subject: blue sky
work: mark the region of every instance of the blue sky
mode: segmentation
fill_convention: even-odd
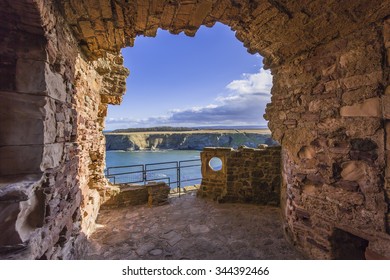
[[[263,119],[265,104],[269,102],[272,79],[270,72],[262,69],[262,57],[258,55],[250,55],[239,41],[235,38],[234,33],[230,28],[221,24],[217,24],[211,28],[201,27],[195,37],[188,37],[183,34],[173,35],[166,31],[160,30],[155,38],[137,37],[133,48],[126,48],[122,50],[126,66],[130,71],[130,75],[127,80],[127,90],[121,105],[114,106],[110,105],[106,122],[106,130],[131,127],[172,126],[209,126],[222,125],[226,126],[253,125],[265,125],[267,121]]]

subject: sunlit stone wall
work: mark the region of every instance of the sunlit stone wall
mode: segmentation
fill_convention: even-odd
[[[131,46],[137,35],[154,36],[160,27],[174,33],[184,32],[191,37],[201,25],[211,26],[217,21],[230,26],[249,52],[263,54],[265,67],[271,69],[274,79],[272,102],[267,109],[266,115],[275,140],[282,144],[282,172],[281,205],[290,237],[312,258],[335,258],[348,236],[365,244],[364,253],[367,257],[390,257],[389,224],[388,144],[389,26],[388,21],[390,2],[381,0],[338,1],[194,0],[138,0],[120,1],[98,0],[45,0],[23,1],[3,0],[0,4],[0,99],[0,139],[1,213],[4,217],[0,228],[11,238],[3,238],[0,244],[3,258],[72,258],[82,251],[82,240],[92,231],[99,204],[108,197],[109,191],[103,175],[104,159],[104,139],[101,132],[108,104],[119,104],[125,89],[126,70],[119,52],[122,47]]]
[[[262,205],[271,205],[275,206],[279,205],[280,201],[281,171],[281,151],[280,147],[269,147],[256,149],[248,148],[241,148],[237,150],[226,148],[205,148],[201,153],[202,169],[202,182],[198,194],[200,197],[210,198],[219,202],[233,202],[254,203]],[[221,160],[220,170],[213,169],[211,159],[216,158]]]

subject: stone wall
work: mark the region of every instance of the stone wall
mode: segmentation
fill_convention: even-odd
[[[79,168],[78,173],[82,198],[82,203],[80,209],[82,218],[81,229],[84,234],[88,235],[94,231],[95,222],[98,212],[100,204],[110,197],[110,188],[104,175],[105,157],[105,139],[102,133],[104,126],[104,119],[107,113],[107,103],[115,104],[121,101],[121,95],[117,95],[120,88],[116,83],[122,83],[128,74],[128,70],[121,66],[123,61],[121,56],[115,56],[108,54],[104,59],[100,59],[92,63],[88,62],[80,56],[76,59],[75,81],[73,86],[75,90],[73,98],[77,115],[77,139]],[[109,87],[117,87],[116,91],[108,92]],[[108,79],[108,73],[113,73]],[[124,91],[123,86],[120,90]]]
[[[148,203],[149,207],[158,206],[164,205],[169,203],[168,198],[169,195],[171,190],[169,186],[164,182],[159,182],[155,183],[151,183],[145,186],[148,190]]]
[[[280,147],[269,147],[260,149],[242,148],[236,150],[225,148],[206,148],[201,152],[202,170],[202,182],[198,194],[199,196],[213,199],[220,202],[236,202],[255,203],[263,205],[279,205],[280,195],[281,176],[280,159],[281,161]],[[219,158],[222,162],[222,169],[216,172],[210,165],[211,158]]]
[[[112,187],[113,189],[117,188],[115,193],[107,200],[101,205],[101,209],[109,209],[121,207],[126,207],[132,205],[139,205],[148,203],[149,207],[164,205],[168,203],[168,196],[171,190],[169,186],[164,182],[150,182],[145,185],[123,184],[118,184]]]
[[[384,53],[381,47],[381,55],[383,63],[383,77],[382,86],[384,90],[384,95],[382,96],[383,104],[382,103],[384,124],[385,130],[384,129],[385,138],[384,144],[385,150],[385,163],[384,184],[384,188],[387,204],[388,210],[386,216],[386,223],[387,233],[390,234],[390,19],[386,19],[383,24],[383,31]]]
[[[51,1],[30,2],[16,1],[2,1],[0,5],[2,22],[1,29],[0,62],[0,107],[1,111],[0,140],[1,157],[0,164],[0,206],[1,210],[0,227],[5,233],[0,239],[0,258],[36,259],[35,258],[66,259],[73,258],[82,253],[83,241],[94,229],[99,206],[108,191],[106,181],[103,174],[104,162],[104,138],[102,134],[103,122],[108,102],[117,103],[122,99],[118,92],[123,93],[123,80],[128,74],[128,70],[123,68],[121,57],[117,55],[109,55],[94,62],[87,62],[66,23]],[[107,81],[108,72],[113,73]],[[116,90],[108,91],[115,86]]]
[[[130,206],[131,205],[139,205],[148,203],[148,190],[145,186],[141,185],[125,184],[117,184],[118,189],[117,193],[113,195],[106,201],[101,205],[101,209],[110,209]]]
[[[280,142],[283,148],[283,192],[286,196],[283,206],[288,226],[295,242],[305,250],[308,254],[317,258],[333,258],[339,244],[335,243],[332,237],[340,230],[369,242],[368,248],[389,257],[390,247],[389,236],[386,232],[388,212],[388,203],[385,190],[384,171],[386,164],[385,148],[386,144],[383,121],[386,117],[387,98],[383,89],[388,83],[388,74],[384,62],[382,24],[368,26],[346,36],[340,37],[325,45],[317,47],[314,51],[299,56],[292,61],[274,70],[274,86],[272,90],[272,103],[267,106],[266,114],[274,139]]]
[[[55,45],[67,60],[68,69],[59,69],[54,46],[49,44],[45,28],[52,28],[55,24],[53,16],[41,18],[41,14],[48,11],[49,7],[39,6],[32,2],[10,1],[1,1],[1,17],[4,21],[1,26],[2,39],[1,50],[2,62],[1,66],[2,78],[0,85],[1,89],[1,139],[1,197],[1,221],[7,223],[1,225],[2,230],[12,234],[12,239],[5,235],[0,244],[1,250],[5,258],[70,258],[72,244],[79,234],[73,216],[79,207],[80,201],[77,178],[78,160],[71,154],[75,152],[74,141],[76,134],[74,127],[76,116],[71,104],[68,84],[74,64],[73,58],[77,52],[66,49],[72,43],[76,46],[75,42],[64,40],[61,46]],[[69,31],[65,28],[59,32],[63,35],[67,33],[72,38]]]
[[[193,0],[149,0],[112,1],[108,0],[44,0],[24,1],[2,0],[0,4],[0,187],[0,227],[4,234],[0,239],[0,246],[3,258],[73,258],[82,248],[82,241],[94,228],[94,222],[100,203],[108,198],[110,191],[103,176],[104,154],[103,122],[108,104],[119,104],[125,89],[125,79],[129,72],[124,67],[119,51],[123,46],[132,46],[137,35],[154,36],[159,27],[176,34],[182,31],[192,37],[201,25],[212,26],[216,21],[229,25],[249,52],[263,54],[265,67],[271,69],[274,79],[272,102],[265,113],[274,138],[281,143],[283,164],[281,202],[288,230],[294,241],[313,258],[341,258],[346,244],[362,249],[363,255],[390,257],[389,218],[389,89],[389,21],[390,1],[376,0],[337,1]],[[235,179],[229,188],[245,188],[247,183]],[[243,200],[252,192],[233,192]]]

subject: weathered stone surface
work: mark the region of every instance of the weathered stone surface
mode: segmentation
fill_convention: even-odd
[[[46,179],[36,187],[44,189],[45,198],[42,203],[46,212],[43,224],[19,239],[27,241],[24,250],[7,254],[5,258],[71,258],[83,251],[83,239],[93,231],[99,205],[113,193],[103,175],[104,163],[104,139],[102,132],[108,103],[120,104],[128,73],[119,54],[121,47],[131,46],[138,35],[155,36],[157,28],[162,27],[173,33],[183,32],[192,37],[200,25],[212,26],[216,21],[229,25],[250,52],[264,55],[264,65],[273,72],[272,102],[268,105],[265,116],[275,139],[281,144],[283,152],[282,206],[286,227],[294,242],[313,258],[335,258],[334,248],[339,244],[332,237],[339,227],[347,233],[343,236],[353,245],[355,240],[366,240],[370,250],[388,258],[390,254],[389,241],[390,224],[389,203],[390,187],[386,133],[383,120],[389,117],[387,90],[389,83],[390,50],[389,19],[390,2],[381,0],[325,2],[317,1],[215,1],[154,1],[111,1],[107,0],[19,1],[4,0],[0,2],[0,90],[13,100],[16,106],[8,112],[6,106],[0,107],[2,123],[5,117],[6,127],[0,126],[0,134],[7,133],[15,136],[2,138],[0,168],[0,176],[5,177],[39,173]],[[265,172],[247,172],[240,164],[242,159],[250,167],[255,166],[251,152],[243,149],[236,158],[237,170],[225,170],[232,175],[228,189],[215,173],[207,183],[213,188],[214,196],[229,199],[262,197],[261,187],[257,191],[251,187],[260,183]],[[27,110],[21,95],[45,96],[45,103],[38,103]],[[8,142],[21,134],[27,124],[17,125],[31,116],[31,126],[17,144]],[[11,223],[6,225],[8,233],[13,231],[17,222],[15,205],[10,208]],[[218,245],[201,240],[195,245],[210,251],[217,251]],[[272,186],[278,186],[280,180],[272,179]],[[7,189],[10,184],[4,184],[1,188]],[[25,116],[14,122],[25,111]],[[233,191],[231,198],[225,194]]]
[[[126,207],[130,205],[135,205],[146,204],[148,201],[148,189],[144,186],[135,185],[127,184],[116,185],[121,189],[118,188],[117,194],[113,194],[110,199],[106,201],[102,206],[102,209],[105,209],[121,207]]]
[[[167,241],[170,246],[174,246],[179,242],[182,240],[182,235],[174,230],[170,230],[170,231],[164,233],[161,237]]]
[[[0,246],[4,248],[6,246],[13,246],[18,245],[24,243],[17,231],[15,226],[17,219],[17,217],[20,211],[18,202],[13,202],[7,204],[3,203],[0,205],[1,213],[1,219],[2,223],[0,225],[4,230],[1,237],[0,242]]]
[[[340,115],[344,117],[381,117],[382,115],[380,100],[379,98],[373,98],[365,101],[361,104],[357,104],[355,105],[342,107],[340,111]]]
[[[310,147],[302,147],[302,148],[299,152],[298,156],[302,159],[311,159],[315,157],[315,150],[314,148],[309,146]]]
[[[280,174],[280,162],[281,158],[280,151],[280,147],[265,147],[261,149],[253,149],[244,147],[237,150],[218,148],[206,148],[201,153],[202,169],[202,182],[198,192],[199,196],[213,199],[222,202],[229,202],[234,201],[254,203],[265,205],[279,205],[281,181]],[[214,171],[209,164],[210,160],[215,157],[221,159],[222,163],[221,171]]]
[[[217,21],[231,25],[237,32],[237,36],[251,52],[261,52],[267,56],[267,62],[281,63],[284,57],[290,57],[314,45],[327,43],[337,36],[337,31],[347,35],[353,30],[357,30],[365,23],[369,23],[385,17],[387,15],[383,6],[378,11],[374,9],[380,2],[376,1],[366,8],[365,16],[360,21],[352,20],[345,11],[358,9],[360,3],[342,3],[338,5],[329,5],[333,15],[326,22],[322,4],[305,1],[299,4],[276,4],[272,2],[255,1],[250,4],[246,1],[233,2],[229,0],[222,1],[210,0],[193,2],[183,1],[167,2],[163,4],[159,1],[151,2],[136,0],[130,1],[126,4],[115,3],[115,7],[110,7],[111,3],[107,0],[101,0],[99,5],[92,4],[87,0],[77,4],[67,0],[61,2],[67,15],[71,15],[70,21],[74,24],[74,32],[85,41],[89,38],[95,38],[100,36],[91,28],[102,18],[109,22],[113,21],[115,24],[111,28],[108,24],[105,31],[111,36],[115,34],[108,45],[102,41],[98,44],[89,44],[86,51],[95,55],[101,55],[103,50],[109,52],[117,52],[126,42],[125,36],[134,37],[139,34],[145,34],[149,36],[155,36],[157,28],[169,29],[173,33],[184,31],[188,36],[193,36],[202,24],[211,26]],[[339,63],[344,67],[349,66],[352,55],[348,56],[344,55]],[[127,27],[126,32],[118,32],[126,22],[131,22],[135,26]],[[345,79],[345,84],[351,83],[356,84],[353,79]],[[357,85],[365,79],[358,78]],[[335,26],[344,26],[336,31]],[[317,34],[320,27],[322,31],[321,35]],[[129,10],[126,5],[135,7]],[[290,40],[292,35],[297,40]],[[316,33],[316,38],[310,35]],[[372,8],[375,12],[370,12]]]
[[[116,190],[115,193],[111,190],[110,198],[103,203],[102,209],[107,209],[125,207],[132,205],[148,204],[150,207],[163,205],[168,203],[168,196],[170,192],[170,188],[167,184],[163,182],[159,182],[155,183],[150,182],[150,183],[146,185],[126,184],[119,184],[112,187],[113,190]]]
[[[48,144],[44,146],[43,154],[42,159],[41,166],[41,170],[51,169],[59,166],[63,157],[64,144],[60,143],[56,143],[54,144]]]
[[[154,249],[150,251],[149,250],[149,254],[152,256],[160,256],[163,252],[163,250],[159,249]]]
[[[35,96],[4,92],[0,92],[0,110],[1,114],[0,121],[0,146],[11,145],[24,145],[22,144],[34,145],[43,143],[43,128],[44,130],[43,122],[44,116],[41,110],[45,102],[45,98],[42,96]],[[20,157],[17,153],[14,157]]]
[[[384,119],[390,119],[390,96],[386,95],[382,97],[383,114]]]
[[[11,72],[7,77],[10,81],[4,84],[2,80],[0,88],[8,90],[2,94],[1,123],[0,135],[7,135],[2,140],[1,149],[0,174],[5,182],[15,177],[22,178],[31,174],[37,174],[47,179],[39,181],[36,188],[45,190],[32,202],[33,196],[24,203],[14,204],[18,212],[17,219],[10,219],[10,223],[5,228],[15,232],[15,238],[19,235],[23,244],[29,244],[21,249],[2,251],[4,258],[72,258],[82,251],[82,240],[94,230],[95,222],[101,199],[97,191],[89,189],[92,181],[96,182],[95,187],[102,187],[106,182],[103,175],[98,175],[103,169],[104,156],[100,157],[99,172],[92,170],[97,158],[92,159],[94,152],[101,153],[103,149],[98,143],[105,140],[100,134],[91,132],[102,130],[103,119],[97,122],[99,107],[97,103],[88,108],[79,102],[84,99],[85,90],[77,90],[80,95],[76,95],[76,80],[84,79],[84,86],[95,89],[94,96],[99,93],[102,85],[100,76],[94,79],[89,79],[95,71],[92,66],[82,67],[90,64],[81,59],[76,63],[76,55],[80,52],[77,43],[59,12],[50,2],[26,2],[2,1],[0,5],[1,9],[1,18],[8,22],[0,31],[3,40],[0,45],[0,57],[10,57],[15,66],[6,68]],[[36,202],[44,211],[45,218],[38,223],[38,212],[33,206]],[[9,190],[10,183],[1,184],[1,190]],[[86,76],[78,75],[84,71],[90,71]],[[87,122],[89,127],[81,125]]]
[[[388,120],[385,124],[386,140],[386,150],[390,150],[390,123]]]
[[[158,206],[164,205],[168,203],[168,196],[170,192],[170,188],[166,183],[162,182],[163,183],[153,183],[146,185],[146,186],[148,193],[148,203],[149,207]]]
[[[155,244],[149,242],[149,243],[144,244],[137,249],[136,252],[137,255],[143,257],[141,256],[147,255],[149,251],[155,247]]]
[[[35,93],[41,93],[46,91],[46,82],[44,74],[46,63],[43,61],[29,60],[25,59],[21,59],[17,61],[16,70],[16,89],[18,92]]]
[[[18,182],[14,183],[11,182],[4,187],[0,188],[0,226],[3,231],[0,240],[0,252],[3,253],[5,252],[10,253],[17,252],[21,249],[25,249],[26,244],[35,230],[43,225],[44,217],[44,205],[42,192],[37,190],[41,179],[38,175],[35,180],[28,180],[34,178],[30,176],[22,178]]]
[[[351,181],[358,181],[362,179],[367,177],[366,165],[362,162],[352,161],[348,162],[346,162],[341,166],[342,168],[341,176],[344,180]]]
[[[189,225],[189,230],[191,233],[192,234],[199,234],[206,233],[210,231],[209,227],[205,225],[191,225],[193,224]]]
[[[278,260],[293,259],[302,259],[306,257],[296,250],[284,237],[280,212],[279,208],[255,205],[235,204],[221,204],[211,203],[207,200],[197,198],[193,195],[184,195],[179,198],[171,198],[169,205],[153,208],[146,206],[132,206],[110,210],[102,210],[97,222],[102,225],[89,239],[89,250],[86,259],[96,259],[175,260],[192,259],[196,260],[227,259],[274,259]],[[191,234],[189,230],[190,226],[194,229],[203,229],[202,233]]]
[[[6,146],[0,147],[1,160],[0,163],[0,175],[3,176],[9,175],[28,174],[32,174],[41,172],[40,166],[42,159],[44,146],[40,145],[34,146],[26,145],[28,146]]]

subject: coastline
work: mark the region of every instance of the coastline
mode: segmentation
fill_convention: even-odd
[[[251,148],[255,148],[262,143],[271,146],[279,144],[273,140],[268,129],[246,130],[225,130],[208,130],[182,131],[134,132],[110,133],[105,133],[107,151],[114,150],[134,151],[139,150],[201,150],[206,147],[228,147],[237,148],[244,145]]]
[[[142,135],[149,134],[147,135],[164,134],[170,135],[173,134],[201,134],[230,133],[246,133],[263,134],[267,135],[272,133],[269,129],[205,129],[203,130],[199,130],[177,131],[154,131],[132,132],[105,132],[102,134],[107,135]]]

